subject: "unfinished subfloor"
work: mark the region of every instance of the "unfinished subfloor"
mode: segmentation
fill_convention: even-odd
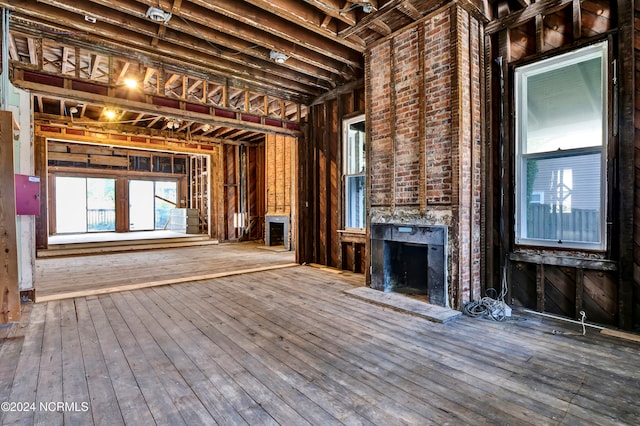
[[[585,335],[552,334],[552,330],[580,332],[580,326],[536,316],[517,317],[506,323],[462,317],[440,324],[345,295],[354,286],[352,276],[307,266],[297,266],[201,281],[24,305],[23,323],[6,329],[0,346],[0,401],[8,401],[1,419],[2,424],[110,424],[150,425],[274,424],[287,425],[375,424],[380,425],[519,424],[636,424],[640,414],[640,344],[600,334],[590,327]]]

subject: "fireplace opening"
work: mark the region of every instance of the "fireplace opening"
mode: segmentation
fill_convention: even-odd
[[[425,296],[430,304],[448,307],[447,266],[447,226],[371,223],[371,288],[389,292],[393,292]]]
[[[268,245],[271,246],[284,245],[284,223],[273,222],[269,222],[269,230],[270,240],[268,241]]]
[[[283,246],[286,251],[290,250],[289,219],[289,216],[279,215],[267,215],[265,218],[265,246]]]
[[[395,292],[414,295],[428,295],[427,277],[428,265],[428,246],[423,244],[417,244],[386,241],[384,244],[384,292]]]

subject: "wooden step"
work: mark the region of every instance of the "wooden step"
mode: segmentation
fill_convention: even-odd
[[[71,256],[132,251],[153,249],[183,247],[218,244],[218,240],[213,240],[206,234],[201,236],[158,239],[152,240],[148,239],[140,240],[110,241],[85,243],[81,243],[50,245],[48,249],[37,250],[37,258],[44,258],[62,256]]]

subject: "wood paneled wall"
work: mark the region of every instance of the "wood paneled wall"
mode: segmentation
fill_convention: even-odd
[[[640,327],[640,258],[638,254],[640,213],[638,197],[640,167],[633,164],[634,153],[640,149],[639,124],[635,117],[636,134],[634,139],[634,113],[637,118],[639,109],[634,110],[633,92],[638,96],[638,63],[633,64],[633,14],[636,21],[636,56],[640,48],[638,37],[639,10],[627,0],[586,0],[544,4],[536,2],[520,13],[507,13],[487,25],[485,72],[488,91],[486,108],[487,116],[486,176],[484,189],[487,199],[485,203],[488,243],[484,264],[486,287],[500,288],[505,255],[509,258],[508,277],[510,300],[514,304],[575,318],[582,309],[586,311],[588,320],[627,328]],[[514,186],[513,162],[514,148],[512,72],[516,64],[533,61],[602,40],[608,40],[617,78],[610,86],[611,97],[608,166],[608,201],[609,211],[608,246],[605,251],[555,250],[517,246],[513,240]],[[500,144],[501,127],[500,110],[504,111],[504,145]],[[500,176],[500,152],[504,152],[504,181]],[[501,200],[502,184],[506,197]],[[497,58],[502,59],[502,68],[498,65]]]
[[[632,275],[634,279],[633,298],[633,327],[640,330],[640,160],[640,128],[640,1],[635,1],[635,7],[633,12],[634,18],[634,27],[629,30],[633,32],[633,39],[635,42],[633,59],[636,61],[633,65],[633,69],[635,73],[635,87],[633,91],[634,119],[634,152],[635,156],[634,173],[634,195],[633,200],[634,204],[633,233],[633,270]]]
[[[314,263],[356,271],[363,272],[366,258],[364,241],[344,241],[338,231],[343,228],[343,194],[342,167],[342,120],[365,112],[364,84],[355,88],[333,94],[320,103],[310,107],[310,122],[305,141],[299,146],[300,186],[299,190],[300,216],[300,232],[301,238],[297,253],[299,261]]]
[[[214,238],[224,241],[262,240],[264,235],[265,197],[265,147],[264,143],[250,145],[222,144],[213,164],[213,203],[212,208],[215,212],[215,233]]]

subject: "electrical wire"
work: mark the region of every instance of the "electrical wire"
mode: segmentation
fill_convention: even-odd
[[[487,318],[496,321],[506,321],[509,316],[507,312],[508,307],[504,301],[504,297],[507,293],[503,289],[499,295],[497,293],[495,289],[491,288],[486,291],[486,296],[477,301],[471,301],[463,306],[463,313],[469,316]]]
[[[317,0],[304,0],[305,2],[314,6],[319,7],[339,13],[343,13],[351,11],[359,7],[363,7],[364,4],[369,4],[365,2],[353,3],[350,7],[342,9],[337,8]]]
[[[505,302],[505,298],[508,290],[507,276],[508,252],[507,247],[505,223],[504,211],[505,199],[505,181],[504,146],[504,84],[503,61],[503,57],[499,57],[494,61],[499,68],[500,91],[499,130],[499,142],[500,194],[500,248],[503,255],[501,285],[501,289],[499,295],[494,288],[486,289],[486,296],[477,301],[470,302],[463,306],[463,312],[468,315],[474,317],[486,317],[498,321],[505,321],[510,315],[510,309]]]
[[[191,30],[200,36],[217,54],[217,55],[221,55],[222,54],[222,50],[217,46],[211,42],[200,32],[195,28],[193,26],[190,22],[181,16],[177,15],[179,19],[180,19],[187,25],[191,28]]]
[[[566,332],[554,329],[552,330],[552,334],[557,335],[573,335],[577,336],[582,335],[583,337],[586,333],[586,328],[585,324],[586,314],[584,311],[580,311],[580,315],[581,315],[580,321],[582,328],[582,333],[572,332]]]

